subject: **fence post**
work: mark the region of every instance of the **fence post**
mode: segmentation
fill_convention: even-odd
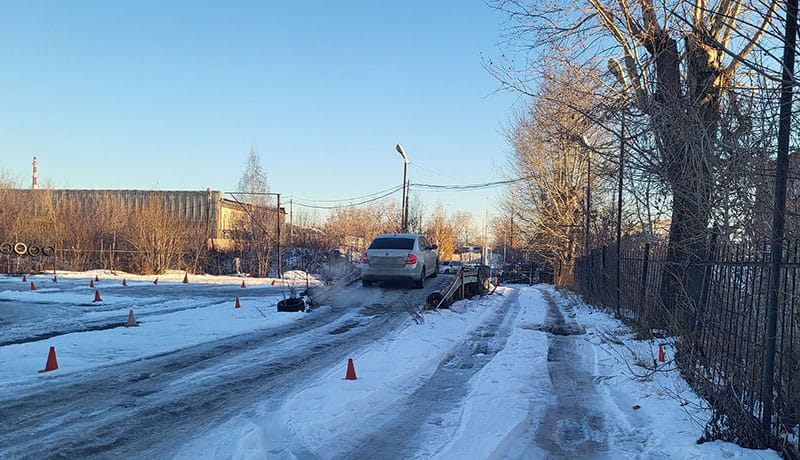
[[[713,272],[712,267],[715,257],[717,237],[717,233],[712,233],[709,242],[705,259],[705,265],[700,296],[697,307],[696,315],[693,327],[693,331],[696,332],[700,329],[700,324],[705,311],[705,308],[709,298],[711,276]]]
[[[608,294],[608,287],[607,264],[607,246],[603,246],[601,250],[602,272],[602,281],[601,292]],[[606,299],[602,299],[603,304],[606,305],[607,303]],[[606,298],[606,295],[602,296]]]
[[[615,275],[615,313],[618,318],[620,316],[621,306],[621,289],[622,285],[621,278],[621,261],[622,257],[621,244],[621,238],[618,238],[616,248]]]
[[[595,272],[595,251],[591,250],[589,253],[589,259],[588,263],[587,278],[589,285],[588,289],[590,301],[590,303],[593,303],[594,295],[594,279],[596,275]]]
[[[640,298],[639,305],[643,304],[646,294],[646,286],[649,266],[649,262],[650,244],[646,243],[644,248],[643,261],[643,266],[641,275]]]

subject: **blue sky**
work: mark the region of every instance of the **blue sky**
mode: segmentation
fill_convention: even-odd
[[[393,147],[401,142],[410,158],[409,175],[412,183],[467,184],[500,180],[508,147],[501,131],[519,102],[517,95],[497,90],[499,85],[482,66],[482,57],[497,57],[504,15],[477,1],[209,2],[7,2],[0,20],[0,87],[0,166],[29,186],[32,156],[38,156],[40,184],[50,182],[55,188],[117,188],[175,190],[196,189],[235,190],[251,146],[260,156],[272,191],[302,199],[327,200],[362,196],[402,183],[402,160]],[[457,193],[412,192],[430,209],[440,200],[449,212],[467,210],[482,218],[485,208],[499,196],[499,189]]]

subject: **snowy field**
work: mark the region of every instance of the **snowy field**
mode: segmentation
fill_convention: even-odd
[[[190,277],[190,284],[182,284],[183,273],[172,273],[153,285],[153,277],[91,272],[58,275],[58,283],[46,276],[0,278],[0,420],[26,418],[26,408],[13,403],[77,384],[124,380],[117,375],[144,369],[155,375],[162,371],[147,364],[174,354],[216,354],[209,344],[226,343],[226,354],[241,336],[265,341],[206,367],[191,365],[179,375],[99,416],[97,426],[128,416],[128,425],[137,425],[135,407],[172,401],[173,394],[237,381],[241,374],[269,359],[284,364],[287,385],[278,392],[224,393],[235,409],[219,410],[201,422],[177,431],[133,457],[194,459],[201,458],[431,458],[446,459],[553,458],[707,458],[778,459],[775,452],[744,449],[724,441],[696,444],[709,413],[681,379],[666,348],[667,360],[653,368],[659,344],[636,340],[623,324],[545,285],[499,287],[494,295],[458,302],[449,309],[426,313],[416,320],[404,310],[413,299],[419,305],[420,293],[355,287],[337,304],[297,313],[276,312],[275,303],[286,295],[287,282],[245,279],[246,289],[239,277]],[[63,440],[81,430],[79,418],[74,432],[52,420],[30,415],[31,420],[12,423],[0,435],[0,458],[34,458],[31,450],[18,444],[45,432],[67,457],[84,446]],[[120,442],[76,456],[102,458],[125,445]],[[42,374],[50,347],[55,347],[59,369]],[[354,360],[357,380],[344,380],[348,357]],[[331,327],[324,333],[302,327],[315,321]],[[123,327],[129,311],[134,309],[139,326]],[[95,290],[88,285],[93,279],[103,301],[92,302]],[[292,282],[303,289],[307,278],[298,274]],[[327,359],[304,359],[304,349],[309,357],[322,352]],[[558,327],[570,329],[568,334],[553,333]],[[100,429],[86,421],[85,431]],[[240,298],[241,308],[234,308],[235,296]]]

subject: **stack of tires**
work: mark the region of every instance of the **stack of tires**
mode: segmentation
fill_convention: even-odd
[[[51,257],[55,256],[55,250],[53,246],[26,245],[28,244],[21,242],[14,243],[4,242],[0,244],[0,254],[9,255],[15,254],[19,256],[27,256],[36,257],[40,256]]]

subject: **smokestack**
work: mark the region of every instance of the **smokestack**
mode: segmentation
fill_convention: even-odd
[[[38,177],[37,158],[33,156],[33,168],[32,185],[32,189],[38,189]]]

